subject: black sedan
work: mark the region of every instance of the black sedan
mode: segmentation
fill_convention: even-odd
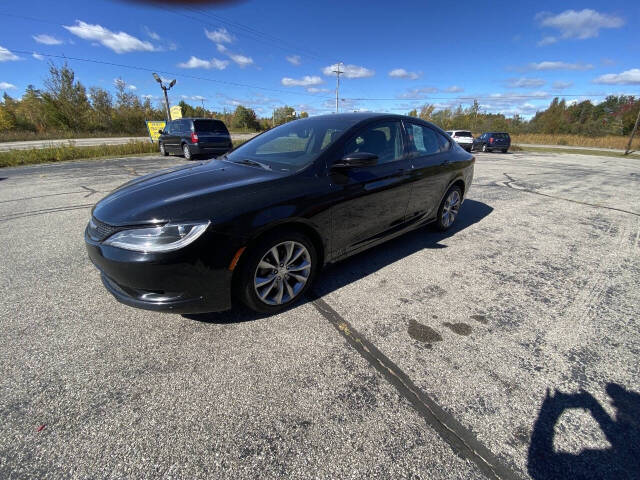
[[[144,176],[127,183],[97,203],[84,235],[89,256],[101,273],[104,285],[121,303],[140,308],[181,313],[199,313],[229,309],[233,296],[258,312],[273,313],[297,301],[309,287],[320,268],[433,221],[438,230],[447,230],[454,222],[472,180],[475,159],[438,128],[416,118],[383,114],[357,113],[313,117],[291,122],[263,133],[224,156],[205,162],[198,162]]]

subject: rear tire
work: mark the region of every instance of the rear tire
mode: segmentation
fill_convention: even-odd
[[[159,146],[160,154],[163,156],[168,156],[168,152],[167,152],[163,143],[160,143]]]
[[[507,153],[508,149],[502,149],[502,151],[501,149],[502,153]]]
[[[452,186],[447,192],[442,201],[438,209],[435,225],[436,229],[440,231],[446,231],[453,225],[458,215],[460,207],[462,203],[462,189],[458,186]]]
[[[192,154],[190,148],[188,144],[183,144],[183,147],[182,147],[184,158],[187,160],[191,160],[192,158]]]
[[[483,144],[482,148],[482,152],[490,152],[490,151],[486,144]]]
[[[278,312],[297,302],[308,289],[314,280],[318,262],[318,256],[313,243],[306,235],[294,230],[283,230],[268,234],[248,250],[245,257],[241,259],[237,279],[234,286],[237,297],[250,309],[260,313],[273,314]]]

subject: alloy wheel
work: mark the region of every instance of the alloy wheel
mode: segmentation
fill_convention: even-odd
[[[295,241],[286,241],[276,245],[266,252],[258,264],[254,276],[254,287],[257,297],[264,303],[268,305],[281,305],[289,302],[296,298],[303,289],[310,277],[312,264],[309,252],[303,244]]]
[[[191,153],[188,145],[186,144],[184,145],[183,146],[183,151],[185,159],[190,160],[191,158]]]
[[[459,192],[456,188],[450,192],[445,201],[442,211],[442,225],[446,228],[453,224],[457,215],[458,214],[461,202],[461,197]]]

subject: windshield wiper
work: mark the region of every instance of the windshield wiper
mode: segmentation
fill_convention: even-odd
[[[270,166],[260,162],[254,160],[248,159],[243,159],[239,160],[235,160],[234,163],[242,164],[246,165],[263,167],[261,168],[268,170],[272,170]]]

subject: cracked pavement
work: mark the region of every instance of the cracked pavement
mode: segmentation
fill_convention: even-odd
[[[102,196],[135,176],[184,162],[183,158],[139,157],[0,169],[0,339],[0,478],[149,478],[444,478],[632,478],[638,471],[640,436],[640,325],[640,176],[637,159],[525,152],[509,154],[477,154],[476,177],[454,228],[443,235],[423,228],[327,268],[319,277],[312,294],[297,307],[272,317],[260,317],[241,309],[192,318],[137,310],[119,304],[106,292],[85,253],[82,234],[92,205]]]

